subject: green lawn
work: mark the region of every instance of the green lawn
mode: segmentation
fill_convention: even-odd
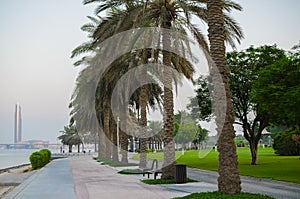
[[[275,154],[272,148],[259,148],[258,161],[258,165],[250,165],[251,160],[251,156],[249,148],[238,148],[238,154],[239,166],[240,174],[246,176],[250,176],[262,178],[268,178],[278,180],[300,183],[300,156],[279,156]],[[197,151],[193,150],[191,151],[185,151],[185,155],[181,155],[181,152],[177,151],[176,154],[177,159],[177,163],[187,164],[190,167],[198,168],[200,169],[217,171],[218,167],[218,152],[213,150],[209,151]],[[147,158],[155,158],[161,160],[163,159],[163,153],[149,153]],[[139,159],[139,155],[137,155],[133,158]]]

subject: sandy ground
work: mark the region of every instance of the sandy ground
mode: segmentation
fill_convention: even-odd
[[[37,171],[31,171],[31,166],[21,166],[23,167],[7,170],[9,171],[0,174],[0,198],[2,198],[9,192],[13,190],[13,189],[24,181]]]

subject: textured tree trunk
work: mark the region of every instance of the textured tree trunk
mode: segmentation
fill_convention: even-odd
[[[97,140],[97,133],[96,135],[95,133],[94,140],[94,151],[97,152],[98,152],[98,157],[100,155],[99,152],[98,148],[100,147],[100,140]],[[98,145],[99,144],[97,147],[97,141],[99,142]],[[99,136],[99,135],[98,134],[98,136]]]
[[[130,148],[133,153],[134,151],[134,143],[135,139],[134,136],[131,136],[130,140],[131,140],[130,144]]]
[[[99,129],[99,145],[98,156],[102,158],[106,158],[106,136],[103,129]],[[96,141],[95,144],[96,146]],[[95,148],[96,150],[96,147]]]
[[[122,157],[121,162],[127,164],[128,162],[128,136],[126,132],[127,132],[127,117],[129,116],[128,109],[127,105],[126,104],[122,104],[120,108],[120,114],[119,112],[120,117],[119,121],[116,121],[121,125],[116,125],[119,126],[119,130],[120,134],[119,133],[120,138],[121,152]]]
[[[69,145],[69,153],[72,153],[72,145]]]
[[[122,163],[127,164],[128,162],[128,137],[126,133],[122,130],[120,130],[121,138],[121,151],[122,157],[121,161]]]
[[[163,117],[164,123],[164,136],[163,140],[164,144],[164,159],[162,171],[162,179],[175,179],[175,154],[174,131],[174,107],[173,100],[172,79],[172,75],[170,70],[164,69],[164,77],[163,81],[164,87],[164,97],[163,95],[164,113]],[[164,66],[171,67],[171,53],[167,50],[170,49],[171,43],[170,35],[167,31],[163,31],[162,36],[163,48],[164,46],[163,55],[163,62]],[[171,22],[167,21],[168,22],[163,22],[162,27],[166,29],[171,29]]]
[[[112,140],[113,144],[112,145],[112,161],[115,162],[119,162],[118,152],[117,143],[117,126],[115,122],[113,122],[111,123],[112,127]]]
[[[151,138],[152,147],[151,147],[153,151],[155,148],[155,142],[154,138]]]
[[[127,107],[128,106],[124,105],[120,108],[122,109],[120,115],[121,115],[119,123],[120,122],[122,122],[122,127],[121,129],[119,124],[120,139],[121,143],[120,142],[121,148],[121,153],[122,157],[121,162],[125,164],[129,163],[128,162],[128,137],[126,133],[127,131],[127,126],[126,122],[127,118]]]
[[[250,145],[251,156],[252,158],[251,165],[255,165],[257,164],[257,160],[258,146],[258,142],[252,141],[251,140]]]
[[[140,161],[139,166],[140,168],[144,168],[146,167],[147,151],[147,139],[144,137],[146,137],[147,129],[147,89],[145,83],[146,82],[142,82],[141,94],[140,98],[141,110],[141,119],[140,121],[142,128],[141,136],[140,141]],[[147,57],[145,55],[145,51],[143,54],[143,63],[144,65],[147,61],[146,62]],[[146,72],[148,72],[143,70],[141,73],[142,77],[144,77]],[[144,78],[142,78],[142,81],[146,79]]]
[[[218,72],[221,74],[222,82],[214,82],[215,90],[215,97],[216,109],[219,109],[219,106],[224,106],[224,98],[226,102],[225,120],[221,113],[217,111],[216,119],[218,135],[219,167],[218,188],[220,192],[233,194],[241,191],[241,184],[238,167],[236,148],[234,141],[235,134],[233,125],[234,119],[233,105],[231,99],[231,92],[229,86],[229,76],[230,74],[229,69],[226,65],[225,48],[224,42],[225,38],[224,19],[222,9],[223,11],[223,0],[208,0],[207,6],[208,10],[208,27],[210,46],[210,51],[213,62],[217,66]],[[226,97],[220,96],[219,89],[222,84],[224,85]]]
[[[258,145],[260,138],[261,140],[262,131],[267,127],[268,123],[268,119],[266,119],[260,120],[258,116],[257,116],[252,124],[248,123],[247,119],[246,118],[243,122],[243,126],[244,136],[249,143],[250,147],[251,157],[251,165],[256,165],[257,163],[258,149]],[[256,125],[259,123],[258,129],[256,134],[255,135]]]
[[[110,131],[110,106],[108,103],[105,107],[104,120],[104,133],[107,139],[105,139],[106,150],[104,156],[107,160],[111,160],[112,150],[112,141]],[[110,143],[109,141],[110,139]]]

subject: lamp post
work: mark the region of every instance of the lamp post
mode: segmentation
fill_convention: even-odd
[[[117,146],[118,154],[120,154],[120,147],[119,138],[120,140],[119,135],[119,124],[120,120],[118,116],[117,119]]]

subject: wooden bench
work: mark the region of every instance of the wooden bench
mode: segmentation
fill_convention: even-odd
[[[156,159],[150,159],[147,161],[146,168],[143,169],[143,175],[144,177],[146,173],[147,175],[147,177],[150,178],[150,174],[154,174],[154,179],[156,179],[157,175],[160,173],[162,173],[162,169],[163,161],[159,161]]]

